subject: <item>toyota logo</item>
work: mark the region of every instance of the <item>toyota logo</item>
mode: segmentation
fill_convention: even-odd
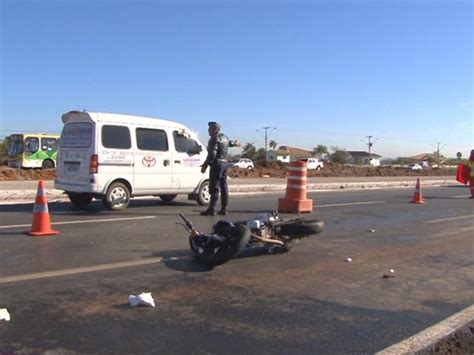
[[[146,167],[153,167],[156,163],[156,161],[154,157],[152,156],[144,156],[142,160],[142,164]]]

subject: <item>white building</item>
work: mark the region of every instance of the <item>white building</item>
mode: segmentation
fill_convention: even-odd
[[[267,153],[267,161],[280,161],[284,163],[288,163],[291,161],[295,161],[304,158],[310,157],[312,156],[311,152],[303,149],[292,147],[285,146],[281,146],[276,150],[269,150]]]

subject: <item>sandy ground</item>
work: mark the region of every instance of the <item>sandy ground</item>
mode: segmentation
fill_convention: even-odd
[[[308,171],[308,177],[343,177],[356,176],[358,177],[371,176],[455,176],[456,169],[441,168],[437,169],[424,169],[420,172],[414,171],[409,171],[404,168],[382,167],[355,167],[335,165],[327,165],[321,171],[312,170]],[[0,181],[50,180],[54,180],[56,173],[55,169],[16,169],[3,166],[0,169]],[[287,171],[286,167],[276,163],[268,163],[257,166],[252,170],[247,170],[235,168],[229,169],[228,175],[232,178],[236,178],[279,177],[281,178],[286,177]]]

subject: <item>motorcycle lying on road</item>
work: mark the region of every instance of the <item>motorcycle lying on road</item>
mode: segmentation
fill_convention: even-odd
[[[247,221],[239,221],[233,222],[225,220],[221,220],[214,224],[211,233],[201,233],[194,226],[182,213],[179,214],[185,224],[180,224],[190,233],[189,238],[190,249],[194,252],[199,262],[211,267],[220,265],[233,258],[240,257],[270,254],[281,254],[291,250],[294,240],[300,239],[321,233],[324,229],[324,222],[320,219],[313,219],[297,218],[285,220],[280,217],[277,212],[258,214],[255,219]]]

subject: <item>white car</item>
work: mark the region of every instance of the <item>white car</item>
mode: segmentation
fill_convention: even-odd
[[[242,158],[237,161],[232,162],[228,165],[233,168],[238,168],[251,170],[254,169],[254,164],[252,160],[244,158]]]
[[[315,158],[304,158],[299,160],[307,163],[307,170],[321,170],[323,167],[323,162]]]
[[[409,170],[414,171],[420,171],[424,168],[419,164],[415,163],[414,164],[410,164],[409,166]]]

